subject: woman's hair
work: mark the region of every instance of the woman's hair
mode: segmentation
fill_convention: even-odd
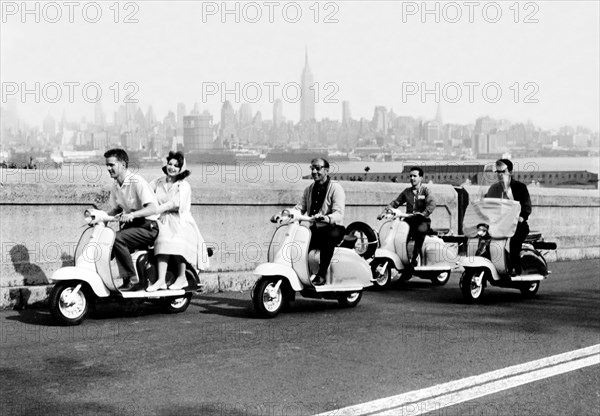
[[[184,164],[184,156],[181,151],[173,152],[171,150],[166,158],[168,164],[170,160],[174,159],[177,161],[178,167],[182,168]],[[175,181],[183,180],[192,173],[186,169],[185,171],[181,171],[175,178]],[[167,175],[167,168],[165,164],[161,170]]]

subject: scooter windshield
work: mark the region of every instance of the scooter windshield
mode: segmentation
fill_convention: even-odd
[[[513,236],[516,229],[521,208],[519,202],[513,200],[493,198],[486,198],[469,204],[466,211],[463,223],[463,232],[465,236],[472,238],[477,236],[477,228],[479,224],[487,224],[489,227],[489,235],[494,238],[505,238]]]

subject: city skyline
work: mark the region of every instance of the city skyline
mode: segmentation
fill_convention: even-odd
[[[431,2],[429,15],[414,10],[420,3],[327,2],[311,9],[309,4],[301,4],[302,20],[291,24],[293,2],[279,3],[282,10],[288,5],[286,15],[274,13],[272,23],[266,21],[266,10],[262,10],[262,21],[253,24],[248,3],[232,3],[233,14],[223,15],[219,3],[196,3],[132,2],[138,9],[122,10],[117,19],[114,9],[102,8],[103,19],[93,25],[74,12],[73,23],[68,23],[66,9],[60,22],[50,24],[51,10],[39,9],[40,24],[33,21],[34,16],[3,9],[1,68],[4,99],[14,86],[30,88],[37,82],[52,96],[52,82],[60,86],[63,100],[54,104],[46,102],[32,103],[33,93],[17,104],[24,121],[41,126],[48,112],[58,121],[64,112],[69,120],[94,119],[94,105],[81,99],[83,87],[96,83],[86,92],[90,96],[100,88],[104,111],[111,117],[128,93],[136,97],[145,113],[150,105],[160,118],[183,102],[189,110],[198,102],[201,111],[208,110],[219,123],[223,91],[239,85],[241,98],[227,97],[237,112],[244,102],[244,97],[260,89],[261,99],[250,104],[254,115],[259,110],[266,121],[272,119],[274,100],[281,99],[281,115],[294,123],[300,121],[301,102],[283,98],[285,85],[290,99],[301,79],[307,53],[318,96],[314,111],[316,119],[343,120],[343,102],[348,102],[353,120],[371,119],[378,106],[400,115],[429,120],[434,119],[440,100],[446,124],[472,124],[479,117],[488,116],[517,123],[530,122],[547,130],[569,125],[598,130],[598,76],[599,69],[598,4],[594,2],[557,3],[537,2],[535,8],[501,6],[502,19],[492,24],[491,6],[486,14],[473,13],[473,22],[468,21],[466,8],[462,10],[463,18],[454,24],[447,3]],[[75,103],[67,103],[68,85],[75,85]],[[125,16],[136,18],[138,23],[124,24]],[[482,2],[482,9],[494,2]],[[499,91],[502,99],[493,103]],[[439,97],[430,91],[437,87]],[[473,103],[467,98],[473,92]],[[154,29],[164,27],[160,34]]]

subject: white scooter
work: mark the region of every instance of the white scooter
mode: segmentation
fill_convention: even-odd
[[[533,298],[539,289],[541,281],[547,278],[550,273],[543,253],[538,250],[555,250],[558,246],[553,242],[545,242],[540,232],[530,232],[522,246],[520,253],[515,254],[521,257],[522,275],[512,276],[508,274],[508,256],[514,253],[509,253],[510,239],[515,232],[520,212],[520,204],[516,201],[504,199],[486,198],[473,203],[468,206],[463,223],[463,229],[466,236],[444,238],[451,241],[458,241],[461,237],[466,245],[467,256],[460,259],[459,264],[465,269],[459,283],[463,296],[467,302],[471,303],[481,301],[486,284],[506,288],[519,289],[524,297]]]
[[[344,307],[355,307],[361,299],[363,289],[372,285],[371,280],[371,271],[368,262],[355,252],[356,237],[346,235],[340,246],[335,248],[333,257],[326,276],[326,283],[322,285],[313,285],[310,281],[310,276],[318,271],[319,263],[319,250],[308,250],[311,237],[310,225],[316,220],[310,217],[285,210],[274,220],[281,225],[275,230],[268,251],[268,262],[260,264],[253,273],[260,276],[251,292],[255,309],[260,316],[266,318],[273,318],[295,298],[296,293],[300,293],[303,297],[312,298],[335,299]]]
[[[189,305],[193,293],[202,289],[197,271],[188,262],[186,273],[188,284],[187,288],[175,290],[161,290],[154,292],[145,292],[146,283],[157,281],[155,260],[151,249],[135,251],[132,255],[137,275],[142,289],[137,291],[121,291],[117,289],[122,285],[116,260],[111,260],[111,254],[116,232],[106,224],[112,221],[118,221],[118,217],[110,217],[102,210],[90,209],[85,211],[86,222],[90,226],[82,233],[75,252],[75,265],[62,268],[53,273],[50,281],[56,283],[50,295],[49,306],[51,315],[59,322],[66,325],[78,325],[86,318],[92,305],[99,299],[109,299],[123,301],[149,301],[162,303],[168,311],[175,313],[185,311]],[[176,273],[169,263],[167,275],[167,283],[174,280]]]
[[[427,280],[431,280],[434,285],[444,285],[448,282],[452,269],[457,268],[456,263],[458,259],[458,252],[456,244],[447,244],[439,237],[432,235],[425,236],[417,266],[412,269],[408,268],[409,263],[409,253],[413,253],[414,241],[409,240],[409,224],[402,220],[413,215],[402,213],[399,209],[387,208],[378,216],[379,220],[384,220],[379,231],[380,246],[376,250],[371,265],[373,273],[373,282],[376,288],[386,288],[396,281],[403,282],[408,281],[413,275]]]

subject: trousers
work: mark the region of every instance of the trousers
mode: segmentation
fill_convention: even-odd
[[[318,275],[324,278],[331,263],[335,247],[342,241],[345,231],[345,226],[327,224],[319,226],[314,225],[310,227],[312,234],[309,249],[320,249],[320,258]]]
[[[130,253],[137,249],[145,249],[149,246],[153,245],[154,241],[158,234],[158,225],[156,221],[141,219],[137,219],[130,223],[126,223],[116,234],[112,252],[113,257],[115,257],[123,274],[120,278],[128,279],[136,275],[131,255]]]

